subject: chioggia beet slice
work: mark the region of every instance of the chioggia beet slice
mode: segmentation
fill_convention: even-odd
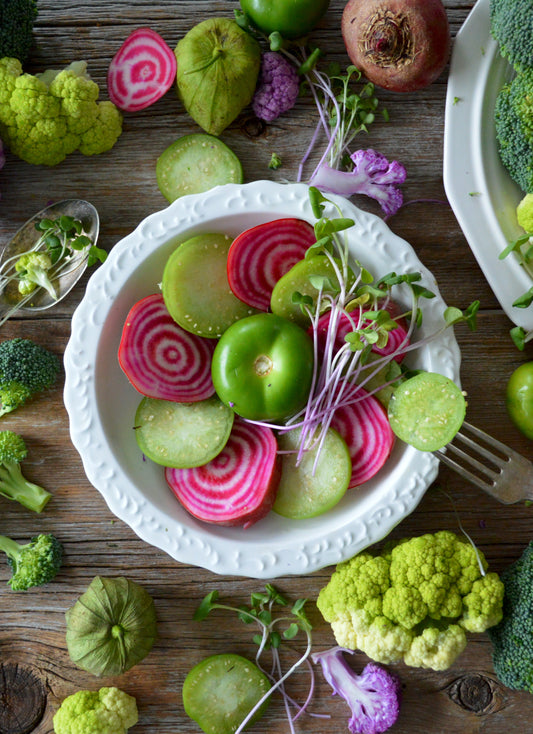
[[[215,344],[212,340],[195,335],[181,328],[169,314],[161,294],[153,294],[138,301],[129,312],[123,328],[118,354],[120,366],[137,391],[147,397],[180,402],[193,402],[207,399],[215,393],[211,377],[211,361]]]

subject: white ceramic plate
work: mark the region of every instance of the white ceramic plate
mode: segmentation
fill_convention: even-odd
[[[511,304],[533,285],[532,277],[522,268],[514,254],[500,261],[498,256],[508,244],[523,233],[516,223],[515,209],[523,195],[511,179],[500,161],[493,119],[495,101],[503,83],[512,76],[512,70],[507,61],[501,57],[496,43],[490,33],[489,0],[478,0],[456,37],[451,61],[446,100],[444,147],[444,184],[449,201],[467,240],[501,306],[512,321],[528,330],[533,329],[533,308],[519,309]]]
[[[398,442],[384,469],[361,489],[349,493],[331,512],[307,521],[291,521],[273,513],[249,529],[218,527],[197,521],[183,510],[165,484],[162,468],[143,458],[135,441],[133,425],[135,411],[141,398],[126,380],[118,364],[117,351],[124,320],[131,306],[142,297],[158,291],[165,261],[178,243],[201,231],[222,231],[234,236],[253,225],[285,216],[297,216],[314,223],[306,185],[259,181],[242,186],[232,184],[178,199],[164,210],[150,216],[113,248],[106,262],[91,276],[85,296],[72,318],[72,335],[65,353],[66,382],[64,399],[70,420],[71,437],[82,458],[88,479],[100,491],[112,511],[148,543],[160,548],[180,562],[203,567],[221,574],[266,578],[306,573],[346,559],[383,537],[416,506],[438,472],[438,462],[431,454],[421,453]],[[391,272],[421,271],[424,284],[438,294],[435,299],[425,301],[423,334],[433,333],[441,324],[444,305],[432,276],[419,261],[410,245],[393,234],[381,219],[358,209],[341,197],[333,197],[345,215],[355,218],[357,225],[350,229],[350,246],[354,254],[376,277]],[[453,334],[450,330],[418,351],[414,363],[459,381],[460,353]]]

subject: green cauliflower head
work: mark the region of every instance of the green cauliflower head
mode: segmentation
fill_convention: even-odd
[[[115,687],[104,687],[97,691],[81,690],[67,697],[63,702],[53,718],[53,722],[55,734],[126,734],[128,729],[136,724],[138,720],[138,715],[136,701],[134,697]]]
[[[500,621],[502,612],[503,585],[496,573],[486,573],[486,558],[469,543],[450,532],[444,531],[403,540],[385,549],[382,554],[373,556],[366,551],[338,565],[329,582],[319,593],[317,605],[326,621],[330,622],[338,645],[352,649],[360,649],[377,662],[386,663],[402,660],[410,665],[441,670],[450,666],[466,645],[466,632],[481,632]]]
[[[122,131],[122,114],[110,101],[98,101],[99,87],[88,75],[86,62],[78,61],[61,70],[49,70],[37,75],[23,73],[21,63],[15,59],[3,57],[0,61],[0,135],[13,154],[32,164],[53,166],[59,163],[68,155],[78,150],[85,155],[99,154],[112,148]]]

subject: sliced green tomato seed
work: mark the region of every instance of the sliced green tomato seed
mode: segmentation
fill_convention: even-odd
[[[400,384],[395,390],[389,404],[388,415],[391,427],[397,437],[421,451],[435,451],[443,447],[451,441],[459,430],[464,420],[466,412],[466,400],[460,388],[450,379],[438,373],[423,372]]]
[[[233,734],[244,719],[271,686],[267,676],[254,664],[242,656],[228,653],[210,656],[193,667],[184,681],[182,692],[184,707],[187,715],[195,721],[206,734]],[[253,716],[250,723],[257,721],[268,706],[268,698]]]
[[[162,152],[156,163],[156,178],[160,191],[170,203],[184,195],[200,193],[222,184],[243,182],[243,172],[241,163],[233,151],[217,137],[207,134],[196,133],[179,138]]]
[[[138,408],[135,419],[135,433],[138,445],[144,455],[156,463],[166,467],[181,468],[189,468],[205,464],[218,455],[225,445],[229,437],[234,418],[234,412],[215,396],[207,400],[190,403],[181,403],[144,397]]]
[[[278,514],[291,519],[306,519],[322,514],[336,505],[344,496],[350,481],[352,469],[350,454],[345,442],[337,431],[329,428],[315,468],[316,449],[307,450],[298,466],[296,453],[282,453],[282,470],[280,483],[273,509]],[[281,451],[297,451],[300,433],[299,428],[289,432],[281,433],[278,440]]]
[[[164,269],[162,281],[162,291],[165,304],[171,316],[182,328],[203,337],[218,338],[233,322],[257,312],[253,308],[239,300],[231,291],[227,277],[227,254],[233,239],[222,233],[204,233],[196,236],[182,243],[169,258]]]

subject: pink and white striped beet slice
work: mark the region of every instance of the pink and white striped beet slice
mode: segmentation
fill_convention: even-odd
[[[162,97],[172,87],[176,74],[177,64],[174,52],[159,34],[149,28],[139,28],[130,34],[110,63],[107,76],[107,83],[109,98],[119,109],[126,111],[136,111],[146,108]]]
[[[258,225],[245,231],[236,237],[231,246],[228,254],[227,267],[228,280],[232,291],[240,300],[262,311],[269,311],[272,291],[277,281],[305,256],[306,251],[316,240],[313,227],[306,221],[296,218],[283,218]]]
[[[220,525],[249,527],[262,518],[271,510],[280,478],[280,465],[277,453],[277,442],[273,432],[269,427],[248,423],[236,415],[230,436],[225,446],[217,456],[205,465],[188,469],[167,468],[164,473],[167,483],[183,507],[193,516],[203,521]]]
[[[118,352],[119,364],[131,383],[138,392],[148,397],[178,402],[194,402],[207,399],[215,393],[211,377],[211,360],[215,345],[214,340],[200,337],[181,328],[171,317],[160,294],[152,294],[138,301],[129,312],[124,325]]]
[[[348,488],[353,488],[362,484],[374,476],[382,467],[389,457],[395,441],[395,437],[389,423],[386,411],[378,400],[373,396],[366,394],[364,390],[359,389],[356,396],[365,398],[339,408],[335,412],[331,422],[331,427],[337,430],[347,444],[352,462],[352,475]]]

